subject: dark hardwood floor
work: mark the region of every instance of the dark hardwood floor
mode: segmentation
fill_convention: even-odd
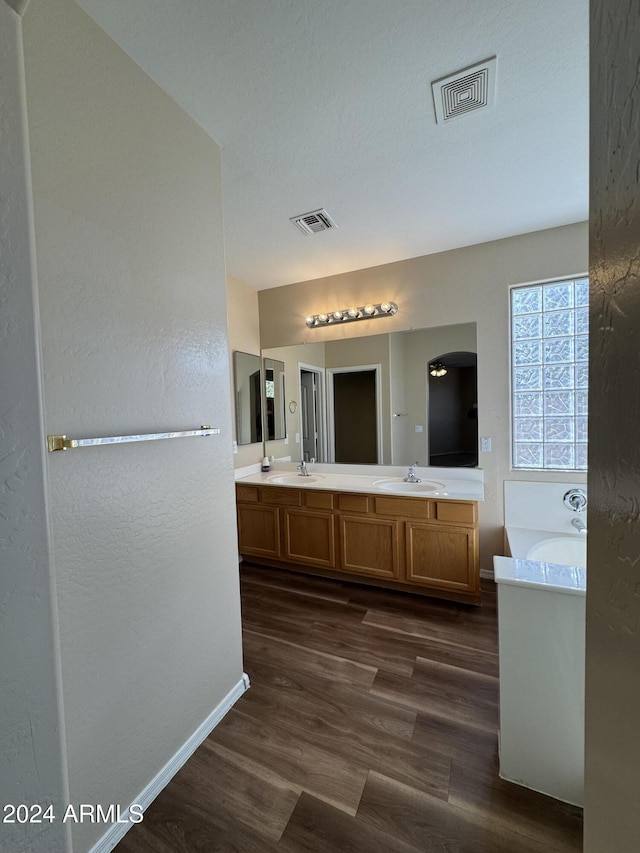
[[[497,762],[498,672],[495,586],[483,581],[483,607],[477,608],[244,564],[241,569],[245,662],[252,686],[146,811],[143,823],[134,826],[116,848],[117,853],[169,853],[223,851],[258,853],[266,851],[351,851],[355,853],[561,853],[582,850],[582,811],[499,779]]]

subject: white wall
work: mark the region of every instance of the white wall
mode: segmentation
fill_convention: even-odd
[[[56,564],[70,795],[72,803],[129,804],[241,679],[242,667],[234,498],[219,148],[70,0],[33,0],[24,18],[28,118],[31,140],[47,433],[87,436],[147,433],[212,424],[221,428],[221,436],[90,448],[48,455],[54,555]],[[85,850],[105,831],[103,826],[86,823],[73,826],[74,849]]]
[[[231,405],[233,429],[233,439],[237,437],[235,404],[234,406],[235,390],[233,386],[233,352],[238,351],[256,355],[261,355],[258,300],[257,291],[235,278],[229,276],[226,283],[227,289],[227,310],[229,345],[229,360],[232,389]],[[234,467],[238,468],[261,462],[263,455],[263,446],[261,442],[247,445],[240,445],[234,457]]]
[[[480,550],[483,570],[492,571],[492,555],[502,553],[503,501],[503,483],[505,479],[566,479],[566,474],[510,472],[509,393],[509,285],[585,273],[588,265],[586,222],[491,242],[259,292],[261,339],[264,348],[371,335],[371,324],[366,321],[310,330],[304,322],[308,315],[347,305],[393,300],[399,305],[398,314],[383,321],[387,332],[477,322],[479,434],[493,439],[493,452],[480,454],[480,465],[485,471],[485,501],[480,508]]]
[[[0,433],[0,714],[0,804],[51,804],[58,815],[68,802],[61,698],[60,657],[52,555],[50,550],[44,464],[44,434],[39,367],[38,310],[33,253],[33,222],[26,127],[21,22],[16,12],[0,0],[0,205]],[[61,853],[69,848],[69,826],[59,822],[39,824],[11,824],[0,822],[0,849],[4,851],[28,850],[32,853]]]

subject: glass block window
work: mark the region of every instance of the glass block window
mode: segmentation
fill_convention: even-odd
[[[511,288],[512,439],[514,468],[569,470],[587,470],[588,324],[588,278],[568,280]]]

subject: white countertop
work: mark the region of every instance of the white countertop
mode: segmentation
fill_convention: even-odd
[[[309,477],[300,476],[295,463],[276,463],[267,474],[257,471],[248,473],[246,468],[236,473],[246,475],[237,478],[238,483],[254,484],[318,490],[361,492],[378,495],[397,495],[444,500],[465,500],[484,501],[483,471],[479,469],[424,467],[416,469],[416,474],[422,482],[411,487],[402,480],[407,474],[407,466],[375,466],[372,473],[372,466],[338,465],[316,463],[308,464]]]
[[[495,580],[497,584],[506,584],[582,596],[586,595],[586,569],[582,567],[574,567],[545,562],[540,562],[524,559],[495,556],[494,561]]]

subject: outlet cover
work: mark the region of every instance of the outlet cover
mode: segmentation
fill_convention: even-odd
[[[423,425],[415,425],[415,433],[422,433],[424,432],[424,428]]]
[[[481,437],[481,452],[491,452],[492,448],[492,441],[491,437]]]
[[[236,440],[234,440],[233,443],[233,453],[234,455],[238,453],[238,445]]]

